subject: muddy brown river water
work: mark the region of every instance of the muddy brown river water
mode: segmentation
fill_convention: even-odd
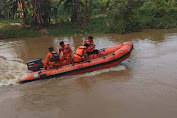
[[[119,65],[106,69],[99,70],[88,73],[77,75],[38,81],[31,82],[19,85],[18,81],[22,78],[28,75],[29,72],[27,71],[26,62],[35,58],[43,57],[43,60],[48,52],[48,46],[53,46],[55,50],[58,50],[58,43],[62,40],[69,44],[74,51],[80,44],[81,46],[87,35],[73,36],[45,37],[33,38],[16,39],[0,40],[0,118],[176,118],[177,116],[177,29],[171,29],[169,30],[145,30],[141,32],[132,33],[119,35],[115,34],[93,34],[97,50],[98,49],[104,48],[128,41],[133,41],[134,47],[130,58],[124,61]]]

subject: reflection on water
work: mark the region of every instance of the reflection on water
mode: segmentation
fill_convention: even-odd
[[[111,46],[127,41],[132,41],[134,45],[134,49],[129,59],[125,60],[119,65],[106,69],[98,70],[93,72],[77,75],[38,81],[15,86],[10,84],[16,84],[17,79],[24,77],[29,73],[26,67],[26,62],[32,59],[41,57],[44,59],[48,51],[48,47],[53,46],[56,51],[58,51],[60,41],[63,40],[70,45],[73,50],[80,46],[87,37],[86,35],[72,36],[47,37],[1,40],[0,43],[0,117],[5,118],[40,118],[38,117],[46,118],[50,117],[55,118],[61,117],[62,118],[88,118],[92,117],[103,118],[109,118],[107,117],[115,118],[119,117],[124,118],[158,118],[156,117],[165,118],[177,117],[177,111],[176,113],[177,105],[176,101],[177,95],[177,81],[176,77],[177,59],[177,29],[172,29],[170,30],[145,30],[145,31],[119,35],[115,34],[93,34],[95,44],[97,49],[105,48]]]

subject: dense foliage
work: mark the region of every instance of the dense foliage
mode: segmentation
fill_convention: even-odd
[[[57,35],[65,33],[65,34],[80,33],[84,34],[87,33],[103,32],[116,33],[123,33],[137,31],[141,29],[154,28],[173,28],[177,27],[177,0],[0,0],[0,22],[4,19],[21,19],[21,22],[24,26],[33,27],[37,29],[42,29],[48,27],[49,33]]]

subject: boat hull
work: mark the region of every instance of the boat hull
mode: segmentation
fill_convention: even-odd
[[[62,67],[63,68],[59,68],[48,70],[43,70],[31,73],[26,77],[21,80],[20,79],[20,83],[24,83],[33,81],[43,79],[49,78],[56,77],[66,76],[79,74],[89,72],[100,69],[107,68],[114,66],[120,63],[129,57],[133,48],[133,44],[130,42],[126,43],[121,45],[121,46],[119,45],[108,48],[104,50],[101,50],[104,52],[102,52],[104,56],[93,59],[89,62],[84,62],[67,65]],[[97,56],[96,54],[95,57]]]

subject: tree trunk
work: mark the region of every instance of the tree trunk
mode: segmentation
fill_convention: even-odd
[[[88,0],[86,0],[85,7],[84,22],[86,24],[88,21]]]
[[[50,11],[49,7],[50,9],[49,5],[49,3],[50,5],[49,0],[31,0],[31,1],[33,8],[33,25],[38,29],[40,29],[48,26],[49,24],[49,12]]]
[[[76,5],[77,17],[77,24],[82,25],[81,19],[81,15],[80,4],[80,0],[76,0]]]
[[[73,10],[72,17],[72,21],[73,23],[77,23],[78,25],[82,25],[81,19],[81,15],[80,4],[80,0],[74,0],[73,5]]]
[[[92,0],[89,0],[89,17],[93,16],[92,15]]]

